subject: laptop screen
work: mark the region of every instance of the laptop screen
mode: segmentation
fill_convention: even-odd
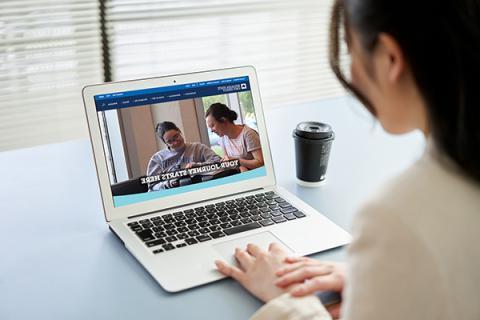
[[[248,76],[230,78],[130,91],[100,94],[94,96],[111,187],[114,206],[119,207],[169,196],[255,178],[266,175],[250,84]]]

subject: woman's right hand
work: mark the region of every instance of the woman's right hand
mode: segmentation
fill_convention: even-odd
[[[275,273],[279,277],[275,282],[278,287],[285,288],[293,284],[300,284],[294,288],[290,293],[294,296],[303,296],[312,294],[318,291],[332,291],[341,292],[344,286],[345,272],[345,268],[343,263],[330,262],[320,261],[306,257],[288,257],[284,260],[287,264]]]
[[[289,293],[295,297],[299,297],[313,294],[319,291],[331,291],[342,292],[344,287],[345,279],[345,267],[343,263],[329,262],[325,262],[305,257],[288,257],[284,260],[287,264],[275,273],[279,278],[274,282],[279,288],[284,289],[293,285],[293,289]],[[340,310],[340,303],[332,306],[327,307],[333,318],[338,318]]]

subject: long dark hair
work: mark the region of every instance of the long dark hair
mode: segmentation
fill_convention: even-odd
[[[426,103],[430,131],[437,148],[453,160],[468,175],[480,182],[480,91],[478,87],[480,71],[480,0],[449,0],[445,1],[413,0],[336,0],[333,8],[330,29],[330,65],[340,82],[350,91],[375,115],[375,111],[369,102],[346,78],[340,68],[340,31],[343,26],[347,34],[350,27],[358,33],[363,47],[370,53],[375,47],[380,33],[386,33],[396,39],[403,51],[406,61],[410,66],[417,85]]]

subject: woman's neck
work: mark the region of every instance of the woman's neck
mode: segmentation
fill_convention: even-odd
[[[230,139],[234,139],[238,137],[243,130],[244,126],[242,125],[238,125],[232,124],[232,125],[229,130],[226,134]]]

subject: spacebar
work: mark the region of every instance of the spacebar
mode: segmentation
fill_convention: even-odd
[[[254,222],[252,223],[251,223],[223,230],[223,232],[227,234],[228,235],[230,235],[251,230],[258,228],[262,227],[261,226],[259,223],[255,222]]]

